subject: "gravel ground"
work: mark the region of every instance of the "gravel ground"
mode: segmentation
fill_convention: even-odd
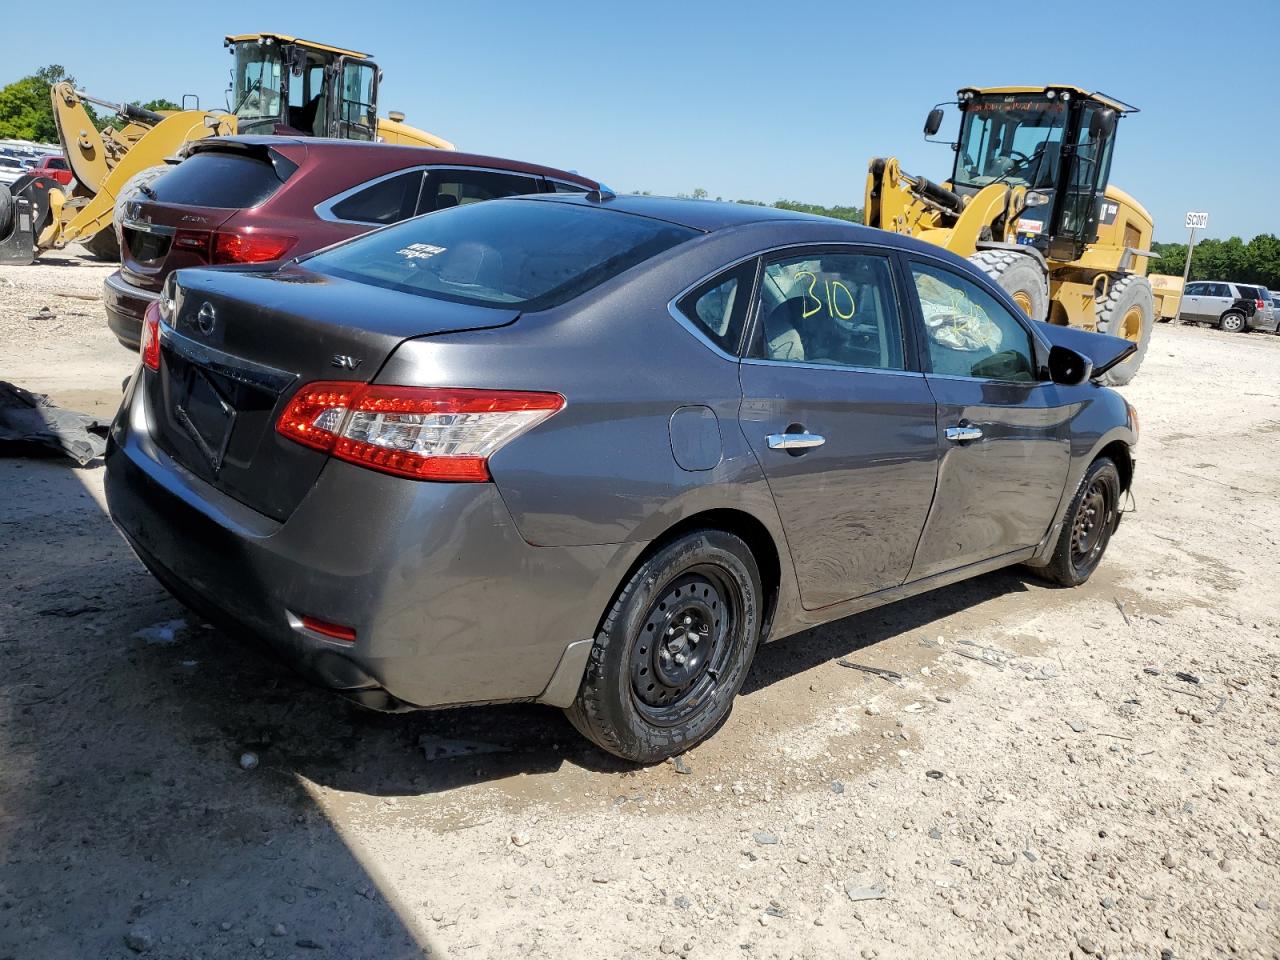
[[[74,469],[61,460],[0,460],[0,712],[0,958],[568,957],[1280,957],[1280,550],[1280,338],[1160,326],[1140,377],[1125,391],[1144,418],[1134,502],[1098,574],[1082,589],[1055,589],[1018,570],[1000,572],[821,628],[764,648],[727,725],[676,764],[634,769],[585,746],[556,710],[515,706],[381,717],[310,688],[239,638],[218,634],[169,598],[128,553],[104,514],[101,468]],[[0,271],[0,375],[67,405],[107,416],[135,359],[107,334],[97,298],[106,266],[69,257]],[[897,670],[900,683],[844,667],[840,661]]]

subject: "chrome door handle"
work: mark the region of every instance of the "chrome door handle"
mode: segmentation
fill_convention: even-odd
[[[983,437],[983,431],[978,427],[970,425],[957,426],[947,427],[945,431],[946,439],[952,442],[962,442],[978,440]]]
[[[807,449],[822,446],[825,442],[825,438],[819,435],[807,433],[785,433],[768,435],[766,439],[769,449],[776,449],[791,450],[798,449]]]

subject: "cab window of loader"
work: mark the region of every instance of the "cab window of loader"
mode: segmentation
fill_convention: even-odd
[[[253,43],[245,43],[237,46],[235,52],[236,63],[233,79],[233,98],[231,110],[239,119],[239,133],[262,132],[264,127],[280,118],[283,65],[279,46]]]
[[[964,114],[953,184],[980,188],[997,181],[1024,185],[1035,188],[1050,188],[1056,183],[1060,166],[1063,134],[1068,113],[1065,103],[1042,96],[1018,96],[1014,98],[1002,95],[968,101]]]

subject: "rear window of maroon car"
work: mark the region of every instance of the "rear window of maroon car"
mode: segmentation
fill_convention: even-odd
[[[650,218],[562,202],[512,199],[454,207],[380,230],[307,259],[306,268],[320,273],[418,295],[482,306],[515,306],[532,312],[566,302],[607,280],[699,234],[693,229]]]
[[[154,182],[155,200],[163,203],[218,208],[249,208],[257,206],[270,198],[298,167],[274,149],[260,153],[209,151],[197,152]]]

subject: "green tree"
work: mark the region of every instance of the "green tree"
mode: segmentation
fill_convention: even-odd
[[[181,110],[181,106],[173,101],[162,97],[139,104],[136,100],[133,104],[140,106],[144,109],[155,111]]]

